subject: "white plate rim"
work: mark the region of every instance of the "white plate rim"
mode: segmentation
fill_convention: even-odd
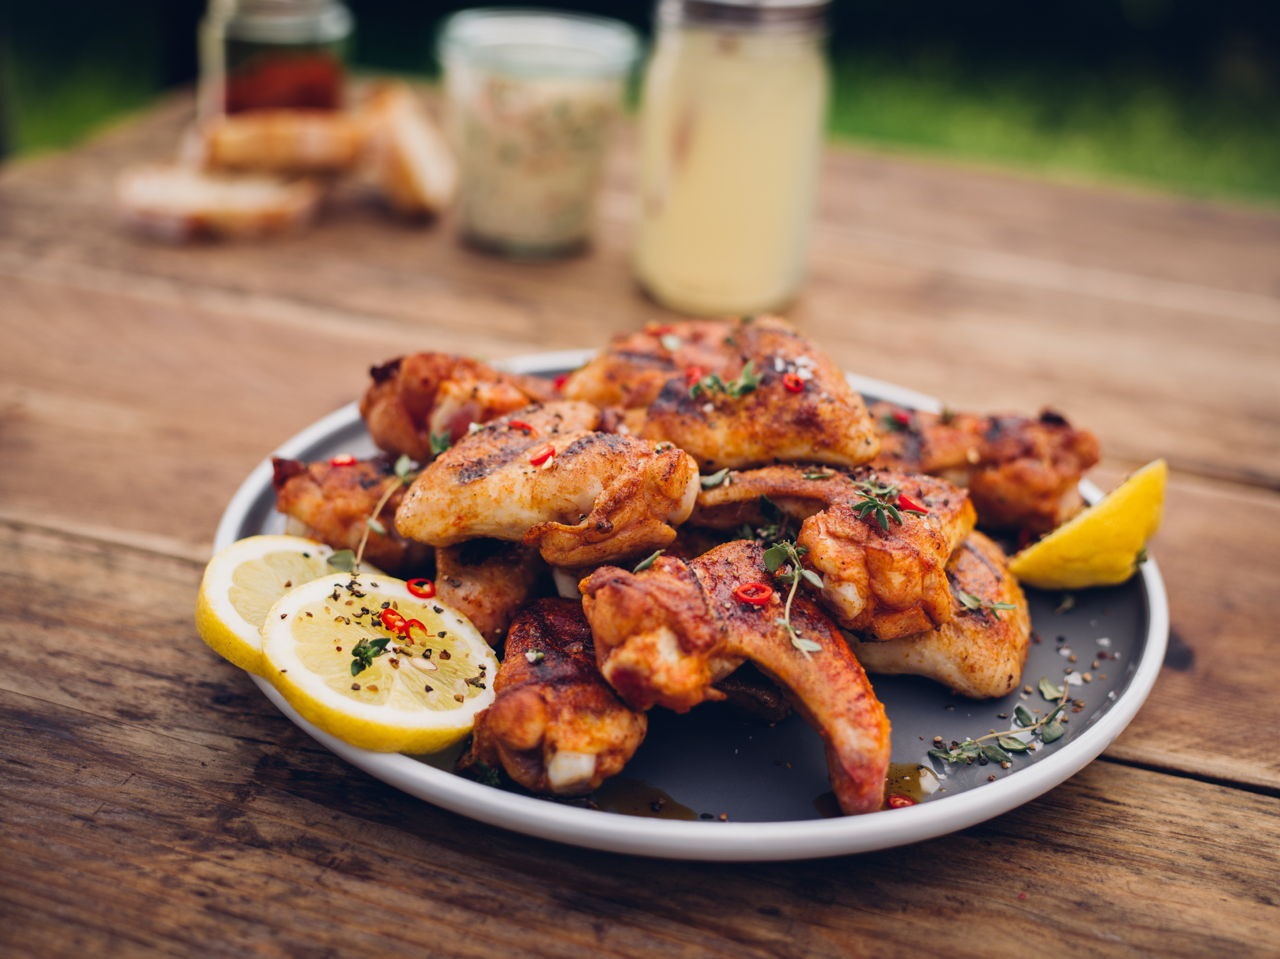
[[[723,861],[799,860],[873,851],[924,840],[966,828],[1008,811],[1059,785],[1100,755],[1128,725],[1150,693],[1165,657],[1169,626],[1167,595],[1156,561],[1150,558],[1139,570],[1147,604],[1147,631],[1140,660],[1126,689],[1090,727],[1050,755],[995,781],[933,802],[850,817],[783,822],[718,822],[669,820],[630,816],[572,806],[489,787],[400,754],[376,753],[346,744],[306,722],[264,678],[250,677],[271,702],[310,737],[351,764],[399,790],[469,818],[536,837],[604,851],[682,860]],[[229,545],[272,475],[270,455],[251,472],[229,502],[215,534],[214,551]],[[318,420],[281,444],[271,456],[292,457],[360,418],[355,401]],[[589,349],[523,355],[494,364],[516,374],[577,368],[595,354]],[[934,397],[865,376],[846,374],[853,388],[900,405],[937,412],[942,406]],[[1093,483],[1083,480],[1079,488],[1089,503],[1103,495]]]

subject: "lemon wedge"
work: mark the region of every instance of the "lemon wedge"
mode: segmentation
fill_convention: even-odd
[[[1031,586],[1048,589],[1073,589],[1122,583],[1134,573],[1144,546],[1157,530],[1161,520],[1168,469],[1161,458],[1142,467],[1102,499],[1011,559],[1008,568],[1018,580]]]
[[[415,597],[403,581],[376,573],[328,575],[291,590],[269,610],[262,630],[265,676],[301,715],[317,727],[352,745],[380,752],[426,753],[440,751],[470,733],[477,713],[491,705],[498,660],[471,621],[439,601]]]
[[[195,620],[199,635],[213,650],[235,665],[255,674],[262,674],[261,627],[271,606],[293,587],[336,571],[326,561],[334,553],[330,547],[309,539],[287,535],[258,535],[237,541],[217,553],[206,566],[197,599]]]

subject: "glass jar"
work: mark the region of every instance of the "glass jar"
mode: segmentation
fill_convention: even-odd
[[[608,143],[619,112],[624,85],[639,48],[634,30],[617,20],[549,11],[491,8],[465,11],[450,18],[442,28],[438,46],[444,73],[449,122],[461,174],[458,208],[462,237],[471,244],[514,258],[543,258],[577,252],[588,243]]]
[[[349,9],[338,0],[210,0],[209,11],[201,25],[201,78],[200,111],[202,116],[280,108],[335,110],[342,106],[345,48],[353,27]]]
[[[658,37],[643,83],[639,182],[640,208],[634,264],[639,283],[658,301],[681,312],[706,315],[749,314],[777,309],[793,298],[804,278],[825,120],[828,79],[823,47],[825,2],[801,0],[662,0],[658,8]]]

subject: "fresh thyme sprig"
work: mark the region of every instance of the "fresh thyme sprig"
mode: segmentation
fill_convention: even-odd
[[[710,394],[716,392],[723,393],[732,398],[740,398],[754,391],[760,384],[761,378],[754,368],[754,361],[749,359],[737,378],[726,382],[715,372],[703,377],[689,387],[689,396],[695,399],[704,393]]]
[[[361,638],[352,649],[352,662],[350,668],[350,674],[354,677],[372,665],[373,659],[387,653],[386,648],[390,641],[390,637],[378,637],[371,639]]]
[[[791,621],[792,606],[802,578],[818,589],[823,589],[823,580],[819,574],[802,566],[801,560],[808,548],[797,546],[788,539],[772,544],[764,553],[764,561],[767,569],[780,582],[789,586],[788,596],[785,602],[783,615],[775,621],[785,628],[792,644],[808,658],[810,653],[820,651],[822,647],[817,642],[801,637]]]
[[[896,485],[880,483],[874,476],[866,480],[855,482],[855,490],[862,498],[852,509],[864,520],[871,514],[883,531],[888,532],[890,519],[898,525],[902,525],[902,511],[899,505],[900,490]],[[918,510],[908,509],[908,512],[918,513]]]
[[[452,444],[449,433],[437,434],[431,433],[429,436],[429,442],[430,450],[433,456],[437,456],[446,451],[451,447]]]
[[[744,523],[738,530],[738,538],[756,540],[762,543],[791,539],[794,535],[791,519],[781,508],[766,496],[762,495],[758,500],[765,522],[756,528]]]
[[[993,602],[984,600],[977,596],[962,590],[956,589],[953,593],[966,610],[981,612],[985,610],[990,610],[997,620],[1001,620],[1000,611],[1008,611],[1017,609],[1015,605],[1007,602]]]
[[[1037,685],[1041,694],[1046,700],[1057,703],[1049,713],[1037,720],[1025,706],[1018,704],[1014,710],[1015,722],[1023,728],[992,733],[958,742],[953,742],[949,749],[939,748],[929,749],[928,755],[948,764],[969,763],[984,760],[1002,764],[1011,763],[1014,754],[1030,752],[1035,739],[1046,745],[1061,738],[1066,733],[1060,717],[1068,704],[1070,687],[1065,683],[1060,687],[1043,676]],[[1013,734],[1026,732],[1033,736],[1032,742],[1023,741]]]

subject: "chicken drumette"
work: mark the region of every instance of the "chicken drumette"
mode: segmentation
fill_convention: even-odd
[[[467,617],[493,647],[499,647],[514,614],[533,597],[540,583],[549,583],[549,570],[535,550],[515,543],[494,539],[475,539],[453,546],[436,549],[436,588],[439,599]]]
[[[392,520],[404,494],[403,486],[387,456],[341,465],[323,461],[310,463],[273,457],[273,485],[276,490],[276,510],[302,523],[308,535],[337,549],[357,550],[361,539],[368,530],[364,558],[387,573],[405,576],[431,569],[432,550],[395,533]],[[377,517],[386,533],[368,528],[368,520],[389,486],[395,489]]]
[[[1084,473],[1099,461],[1099,444],[1093,433],[1073,428],[1062,415],[1046,410],[1035,419],[1014,415],[985,416],[968,413],[931,414],[879,403],[871,409],[881,436],[881,451],[874,464],[889,469],[936,474],[968,488],[982,527],[994,529],[1020,529],[1035,533],[1047,532],[1069,518],[1082,505],[1077,485]]]
[[[855,466],[869,461],[878,451],[878,437],[862,400],[831,361],[781,319],[764,317],[751,320],[680,323],[620,338],[566,383],[565,394],[605,405],[620,402],[626,406],[621,422],[627,431],[652,439],[669,441],[691,454],[705,471],[780,461],[813,461]]]
[[[480,763],[502,767],[512,779],[533,792],[573,795],[590,792],[624,767],[644,738],[648,717],[627,707],[603,679],[597,666],[590,632],[578,601],[542,598],[519,613],[511,625],[505,656],[494,681],[496,697],[492,706],[477,717],[471,750],[459,763],[464,768]]]
[[[888,641],[870,642],[849,636],[850,646],[865,668],[874,673],[920,675],[937,681],[973,699],[1005,696],[1017,686],[1025,664],[1031,628],[1026,600],[1016,580],[1007,572],[1005,556],[999,546],[983,535],[974,531],[957,549],[946,570],[953,597],[953,618],[936,629]]]
[[[433,436],[437,447],[444,442],[453,442],[466,433],[471,423],[484,423],[495,417],[553,397],[553,385],[545,379],[503,373],[475,360],[443,353],[423,352],[400,357],[370,369],[373,381],[360,402],[360,412],[377,447],[393,455],[406,454],[416,461],[425,462],[433,456]]]
[[[720,485],[701,492],[691,523],[728,530],[744,524],[755,528],[772,520],[771,509],[801,524],[795,543],[804,550],[804,564],[822,576],[821,600],[844,627],[886,640],[938,627],[952,617],[952,599],[945,573],[946,561],[974,526],[974,512],[966,492],[939,478],[863,468],[848,473],[829,468],[780,465],[730,473]]]
[[[682,451],[663,444],[593,430],[599,413],[589,404],[563,401],[528,408],[469,434],[429,464],[409,490],[396,515],[396,528],[406,537],[437,546],[449,546],[481,536],[520,542],[536,547],[547,562],[564,567],[592,566],[666,546],[675,536],[674,526],[687,519],[699,487],[697,465]]]
[[[889,722],[862,669],[832,622],[805,596],[797,596],[791,607],[790,624],[811,649],[808,653],[794,644],[784,618],[784,597],[769,585],[774,579],[765,566],[760,544],[742,540],[724,544],[690,562],[662,556],[640,574],[609,566],[595,570],[582,584],[584,609],[594,636],[600,671],[628,704],[642,710],[657,704],[683,712],[702,702],[725,698],[713,685],[748,660],[779,684],[825,742],[832,785],[844,813],[870,812],[881,806],[890,750]]]

